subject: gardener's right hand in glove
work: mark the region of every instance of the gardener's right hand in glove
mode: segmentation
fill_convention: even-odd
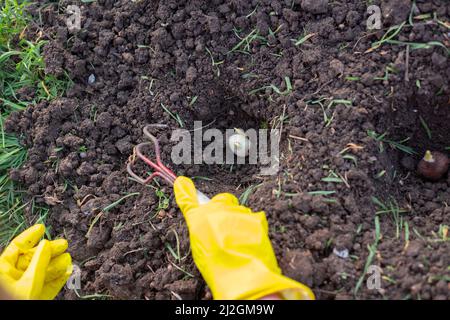
[[[264,212],[253,212],[248,208],[239,205],[237,197],[227,193],[215,195],[207,204],[199,205],[195,187],[192,181],[185,177],[180,177],[175,180],[174,188],[176,201],[184,215],[189,230],[193,259],[209,287],[215,299],[258,299],[270,296],[275,294],[284,299],[314,299],[314,295],[308,287],[282,275],[277,262],[268,234],[268,224]]]

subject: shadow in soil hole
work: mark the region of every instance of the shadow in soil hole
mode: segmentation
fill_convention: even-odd
[[[413,96],[403,105],[399,106],[395,113],[391,113],[391,117],[383,119],[391,127],[387,130],[390,141],[394,141],[400,143],[401,145],[386,147],[386,151],[384,155],[380,154],[381,161],[385,163],[387,170],[394,180],[398,173],[402,173],[406,176],[410,175],[418,178],[416,170],[418,162],[423,158],[426,150],[437,151],[450,155],[450,100],[448,96],[440,96],[431,98],[424,96]],[[445,180],[446,175],[440,180]],[[415,179],[413,181],[419,181]]]
[[[198,98],[192,106],[192,117],[186,121],[184,128],[169,127],[152,129],[152,133],[160,142],[162,160],[178,175],[182,175],[194,178],[197,187],[210,196],[220,192],[230,192],[238,195],[250,186],[262,181],[257,177],[260,172],[260,163],[250,164],[247,157],[244,163],[240,162],[230,149],[228,137],[231,131],[236,132],[236,129],[240,129],[244,132],[254,129],[256,133],[260,129],[270,129],[268,122],[248,115],[243,109],[245,102],[238,97],[228,94],[223,87],[213,84],[199,84],[203,92],[209,93]],[[223,160],[216,163],[205,164],[204,158],[199,161],[194,155],[200,148],[203,158],[207,153],[207,147],[216,141],[215,136],[209,136],[205,133],[209,130],[213,130],[222,137],[218,142],[221,146],[220,150],[222,155],[217,158]],[[147,174],[147,169],[141,164],[136,167],[143,177]],[[189,147],[180,152],[180,142],[184,143],[186,138]],[[181,163],[174,160],[174,156],[182,156],[188,160]],[[147,147],[144,151],[154,158],[153,150]],[[272,142],[269,131],[267,143],[269,151]],[[233,154],[233,161],[227,160],[227,154]],[[182,131],[182,137],[175,130]],[[212,155],[217,155],[213,150]],[[188,156],[184,157],[184,151]],[[258,146],[261,141],[257,140]]]

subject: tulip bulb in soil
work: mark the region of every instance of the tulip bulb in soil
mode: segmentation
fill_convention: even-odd
[[[241,129],[235,129],[236,133],[230,136],[228,140],[229,147],[230,147],[234,154],[235,154],[239,157],[245,157],[248,155],[250,147],[250,143],[251,143],[249,139]]]
[[[418,173],[425,178],[431,180],[435,181],[440,179],[448,170],[450,161],[448,157],[444,154],[440,152],[427,150],[424,157],[419,163],[417,169]]]

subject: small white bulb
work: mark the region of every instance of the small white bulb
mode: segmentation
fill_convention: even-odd
[[[235,154],[239,157],[245,157],[248,155],[250,147],[250,141],[247,136],[244,135],[246,134],[239,133],[235,133],[229,137],[228,142],[229,146],[233,152]]]

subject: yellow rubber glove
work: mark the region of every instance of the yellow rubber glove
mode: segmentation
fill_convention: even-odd
[[[24,231],[14,239],[6,248],[0,257],[0,285],[12,299],[43,299],[47,300],[54,299],[71,275],[73,268],[70,254],[65,252],[68,246],[67,241],[63,239],[53,240],[55,241],[40,240],[43,236],[46,228],[41,224],[37,224]]]
[[[184,215],[189,230],[192,253],[194,261],[212,292],[214,299],[259,299],[278,292],[284,299],[314,299],[314,293],[306,286],[282,275],[268,235],[268,224],[264,212],[253,212],[248,208],[239,205],[236,197],[231,194],[219,194],[212,198],[207,204],[199,205],[197,199],[195,186],[191,180],[185,177],[180,177],[175,181],[174,188],[176,201]]]

